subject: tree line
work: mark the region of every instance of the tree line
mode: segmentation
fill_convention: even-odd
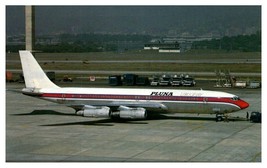
[[[34,48],[37,50],[44,52],[51,52],[49,53],[58,52],[92,52],[113,51],[117,51],[118,49],[118,42],[136,42],[147,43],[152,37],[148,35],[140,35],[114,34],[116,35],[110,34],[92,34],[88,33],[90,34],[61,34],[55,37],[45,36],[40,36],[36,38],[36,41],[42,41],[42,43],[36,43]],[[25,46],[20,44],[21,45],[7,45],[6,47],[6,51],[9,52],[18,52],[18,50],[22,50],[25,49]],[[51,42],[51,41],[57,41],[52,43]]]
[[[117,51],[119,46],[118,45],[119,42],[140,42],[144,44],[150,41],[154,37],[146,35],[121,35],[99,34],[79,34],[75,35],[71,34],[62,34],[56,37],[50,37],[56,39],[56,43],[47,42],[43,43],[37,43],[34,48],[39,51],[52,53],[55,52],[94,52],[113,51]],[[259,31],[254,34],[250,35],[242,35],[234,36],[230,37],[226,36],[220,39],[216,39],[200,41],[193,42],[192,49],[205,49],[222,50],[231,51],[236,50],[244,52],[261,52],[261,32]],[[18,50],[24,50],[26,45],[6,45],[6,52],[18,52]],[[38,37],[40,42],[40,39],[47,39],[47,37]]]
[[[261,50],[261,35],[260,31],[259,31],[254,34],[248,35],[242,35],[234,36],[230,37],[226,36],[220,39],[216,39],[200,41],[196,42],[193,43],[192,48],[197,49],[210,49],[219,50],[217,49],[229,51],[236,50],[244,52],[260,52]]]

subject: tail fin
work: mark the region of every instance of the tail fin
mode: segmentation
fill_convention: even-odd
[[[21,61],[23,73],[25,81],[26,88],[60,88],[52,82],[50,80],[46,75],[36,60],[33,56],[30,51],[19,51],[19,53]]]

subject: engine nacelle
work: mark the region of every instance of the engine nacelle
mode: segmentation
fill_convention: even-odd
[[[110,118],[111,112],[110,108],[105,106],[103,107],[87,106],[87,105],[81,110],[77,111],[77,113],[75,114],[80,115],[86,117],[90,117],[105,118]]]
[[[148,116],[147,115],[146,109],[142,108],[134,108],[124,107],[120,107],[119,110],[120,110],[119,113],[120,118],[127,119],[144,119]]]

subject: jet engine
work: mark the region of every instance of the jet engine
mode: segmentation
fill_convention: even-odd
[[[85,105],[82,110],[77,111],[76,114],[79,115],[86,117],[90,117],[105,118],[110,118],[111,112],[110,108],[105,106],[100,107],[92,106]]]
[[[128,119],[144,119],[148,116],[147,115],[146,109],[142,108],[132,108],[124,106],[121,106],[117,109],[120,111],[116,112],[113,112],[112,115],[117,116],[121,117],[119,118]]]

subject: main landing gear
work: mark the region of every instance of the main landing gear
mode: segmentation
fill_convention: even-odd
[[[228,122],[229,120],[228,121],[228,116],[225,112],[225,114],[216,114],[216,119],[215,117],[216,121],[217,122],[219,122],[223,121]]]

